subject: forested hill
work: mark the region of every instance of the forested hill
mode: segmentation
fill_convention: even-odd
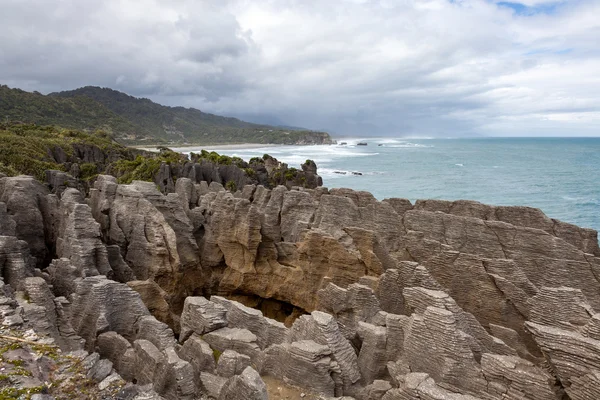
[[[303,130],[295,130],[249,123],[240,120],[207,113],[191,108],[162,106],[147,99],[140,99],[112,89],[88,86],[71,91],[43,95],[37,92],[30,93],[19,89],[13,89],[3,85],[0,89],[0,117],[4,121],[17,121],[47,125],[58,125],[63,127],[90,131],[103,130],[109,133],[121,143],[133,145],[166,144],[170,145],[183,144],[269,143],[288,144],[329,144],[332,140],[327,133]]]

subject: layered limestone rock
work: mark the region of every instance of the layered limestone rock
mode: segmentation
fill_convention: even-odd
[[[0,303],[11,324],[27,320],[66,349],[83,348],[99,357],[91,375],[98,378],[113,369],[122,377],[148,386],[165,398],[193,398],[205,394],[217,399],[265,398],[267,388],[259,376],[270,376],[319,396],[351,396],[357,400],[434,399],[593,399],[600,398],[600,260],[596,232],[550,219],[538,210],[524,207],[493,207],[474,202],[419,201],[414,205],[403,199],[376,200],[371,194],[347,189],[314,189],[241,185],[235,193],[225,190],[210,170],[193,167],[186,176],[165,184],[167,195],[146,181],[120,186],[113,177],[99,175],[87,199],[74,188],[61,184],[54,173],[55,192],[27,177],[0,178],[0,270],[6,283],[21,293],[22,310]],[[278,305],[274,313],[265,304]],[[277,169],[267,161],[264,168]]]
[[[162,297],[160,303],[168,305],[168,310],[163,310],[160,318],[174,326],[183,305],[187,284],[193,283],[182,279],[185,273],[191,270],[190,275],[194,275],[199,269],[199,253],[197,244],[192,235],[193,228],[179,201],[178,195],[174,194],[167,196],[162,195],[152,183],[144,182],[135,182],[131,185],[117,185],[114,177],[100,176],[95,184],[95,188],[90,190],[90,201],[94,217],[99,221],[104,241],[117,245],[135,280],[153,282],[159,287],[140,284],[132,284],[133,288],[139,290],[140,294],[148,300],[158,302],[156,294]]]
[[[58,201],[56,196],[51,195],[47,187],[30,176],[0,177],[0,202],[4,203],[6,211],[0,211],[0,219],[3,213],[5,222],[7,213],[11,218],[11,223],[3,222],[4,229],[14,225],[14,233],[17,238],[27,242],[30,254],[34,257],[36,266],[41,269],[51,256],[52,249],[47,245],[55,241],[53,226],[58,220],[57,215]],[[4,210],[4,205],[0,209]]]

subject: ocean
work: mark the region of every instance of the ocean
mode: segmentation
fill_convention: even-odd
[[[267,153],[297,169],[307,158],[315,161],[325,186],[331,188],[344,187],[371,192],[378,199],[394,197],[407,198],[413,202],[418,199],[474,200],[493,205],[514,205],[538,207],[550,217],[600,231],[600,138],[493,138],[471,139],[373,139],[364,139],[368,146],[357,146],[358,139],[338,139],[338,143],[346,141],[348,145],[314,146],[284,146],[253,148],[214,148],[217,153],[249,159]],[[199,148],[187,148],[180,151],[199,151]]]

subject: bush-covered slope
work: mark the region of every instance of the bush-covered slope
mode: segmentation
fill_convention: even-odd
[[[43,125],[57,125],[69,128],[90,131],[101,129],[111,133],[120,143],[145,145],[156,144],[212,144],[245,143],[306,144],[326,144],[331,142],[329,135],[323,132],[287,129],[249,123],[237,119],[210,114],[191,108],[162,106],[147,99],[139,99],[111,89],[90,86],[66,92],[55,93],[45,96],[36,92],[31,93],[5,86],[0,86],[0,120],[5,121],[18,121]]]
[[[31,93],[3,85],[0,88],[0,118],[3,122],[10,121],[17,121],[42,125],[57,125],[68,128],[89,131],[101,129],[111,134],[121,143],[131,145],[170,144],[212,144],[245,143],[302,144],[323,144],[332,143],[328,133],[303,130],[286,129],[249,123],[237,119],[210,114],[191,108],[162,106],[147,99],[139,99],[111,89],[89,86],[71,91],[55,93],[46,96],[36,92]]]
[[[145,140],[151,140],[157,139],[166,143],[242,143],[246,142],[291,144],[300,143],[329,143],[329,137],[327,133],[302,130],[283,129],[266,125],[261,125],[245,122],[235,118],[220,116],[203,112],[194,108],[174,107],[163,106],[144,98],[137,98],[118,91],[106,88],[88,86],[74,90],[50,94],[50,96],[58,98],[81,99],[85,98],[94,100],[137,126],[146,136]]]
[[[113,133],[119,136],[133,135],[138,129],[134,124],[119,116],[93,99],[84,97],[72,98],[62,98],[46,96],[36,92],[31,93],[18,89],[12,89],[4,85],[0,85],[0,122],[17,122],[32,123],[40,125],[56,125],[67,128],[76,129],[94,130],[101,129],[109,133]]]
[[[46,179],[45,171],[50,169],[63,171],[67,171],[67,166],[77,163],[82,173],[89,175],[93,175],[103,171],[107,163],[113,160],[133,158],[135,150],[123,146],[113,141],[107,133],[100,131],[93,133],[87,133],[71,129],[59,128],[55,126],[39,126],[32,124],[12,124],[0,123],[0,172],[10,176],[20,174],[31,175],[42,181]]]

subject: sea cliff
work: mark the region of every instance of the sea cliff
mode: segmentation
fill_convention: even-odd
[[[7,337],[23,337],[30,328],[39,339],[85,361],[82,373],[96,385],[89,398],[109,389],[115,398],[218,399],[266,399],[284,385],[299,387],[312,399],[342,397],[363,400],[600,399],[600,268],[597,232],[548,218],[540,210],[526,207],[496,207],[470,201],[421,200],[413,204],[405,199],[376,200],[370,193],[321,187],[313,162],[302,169],[314,179],[313,185],[269,185],[237,183],[228,189],[190,159],[193,166],[170,181],[120,183],[115,176],[99,175],[87,189],[63,183],[71,181],[65,172],[49,174],[45,184],[28,176],[0,177],[0,269],[3,279],[1,309]],[[17,373],[6,378],[13,385],[21,384]]]

